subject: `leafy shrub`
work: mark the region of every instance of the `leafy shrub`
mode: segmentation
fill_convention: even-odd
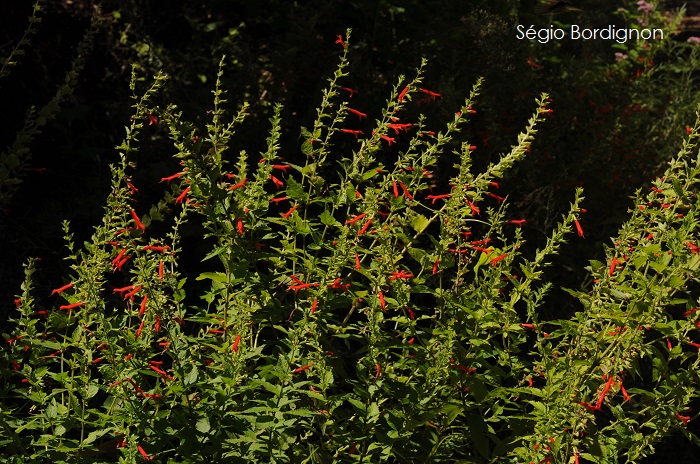
[[[168,79],[159,73],[145,90],[137,90],[142,80],[132,71],[133,115],[112,173],[112,191],[106,202],[103,221],[82,248],[74,243],[70,224],[64,224],[71,273],[49,299],[33,291],[37,262],[30,261],[0,364],[3,397],[0,440],[7,462],[134,462],[138,460],[238,462],[422,461],[431,462],[548,462],[636,460],[653,452],[653,445],[672,430],[686,430],[688,403],[696,397],[698,244],[696,234],[698,159],[694,159],[700,122],[696,123],[677,158],[648,193],[638,192],[633,214],[606,252],[606,262],[591,261],[589,272],[597,280],[589,292],[570,291],[582,305],[570,320],[543,320],[539,311],[551,287],[546,268],[572,234],[581,236],[582,190],[571,191],[571,205],[539,251],[523,254],[522,218],[509,213],[507,200],[498,193],[510,170],[524,159],[550,109],[547,94],[536,100],[532,116],[510,150],[479,173],[472,168],[476,148],[461,136],[478,110],[479,82],[442,131],[431,131],[425,116],[409,117],[418,97],[433,101],[441,95],[422,87],[425,62],[411,79],[400,78],[372,124],[370,109],[350,107],[354,88],[348,86],[348,36],[337,38],[344,54],[329,82],[312,125],[300,131],[304,164],[287,163],[280,142],[283,108],[275,105],[265,151],[253,158],[235,146],[234,132],[244,130],[247,104],[227,120],[221,61],[210,122],[200,129],[173,106],[153,103]],[[139,202],[134,176],[145,151],[140,145],[160,130],[168,133],[179,171],[160,180],[168,186],[161,201],[148,208]],[[197,257],[209,267],[192,279],[180,265],[185,254],[183,229],[198,224],[206,231]],[[455,159],[446,184],[429,174],[445,156]]]

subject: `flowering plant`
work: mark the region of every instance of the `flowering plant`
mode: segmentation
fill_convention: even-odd
[[[510,169],[523,160],[550,110],[546,93],[535,101],[533,114],[507,153],[478,173],[471,167],[480,149],[460,136],[472,118],[477,117],[481,80],[442,130],[430,130],[426,116],[409,116],[418,95],[433,103],[441,94],[423,86],[425,61],[411,79],[400,78],[381,110],[350,106],[355,89],[348,73],[349,33],[336,39],[343,52],[310,127],[301,129],[301,164],[284,159],[281,144],[283,108],[275,105],[264,152],[252,159],[244,149],[231,156],[235,133],[246,122],[247,104],[226,120],[222,58],[209,123],[200,129],[174,106],[153,103],[168,79],[160,73],[140,92],[137,72],[132,71],[133,116],[120,146],[102,222],[81,249],[73,241],[70,224],[64,224],[71,273],[48,297],[33,290],[37,263],[30,260],[0,363],[2,400],[0,440],[7,462],[113,461],[316,462],[416,461],[615,462],[620,456],[632,461],[653,452],[653,444],[674,429],[686,430],[697,365],[697,296],[693,294],[699,265],[695,190],[700,174],[695,151],[700,123],[696,123],[676,160],[646,195],[639,191],[634,212],[606,253],[606,262],[592,261],[589,271],[596,281],[589,292],[570,290],[582,305],[570,320],[543,320],[539,311],[552,286],[547,280],[548,265],[568,240],[584,237],[581,188],[571,192],[571,205],[542,247],[529,257],[520,252],[526,220],[509,214],[507,199],[497,194]],[[162,199],[148,209],[137,201],[140,186],[133,180],[142,151],[139,141],[160,130],[170,138],[178,171],[153,182],[165,185]],[[209,269],[189,277],[181,266],[186,250],[182,230],[189,224],[202,228],[206,251],[197,256]],[[445,185],[431,181],[430,172],[445,155],[458,159]],[[205,283],[199,301],[191,293]]]

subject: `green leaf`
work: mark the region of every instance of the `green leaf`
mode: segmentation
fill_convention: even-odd
[[[377,170],[375,169],[370,169],[369,171],[363,174],[362,179],[364,181],[370,179],[378,174]]]
[[[192,364],[192,368],[185,376],[183,380],[184,385],[191,385],[195,383],[198,377],[198,369],[197,369],[196,365]]]
[[[426,217],[421,214],[416,214],[411,220],[411,225],[417,233],[421,233],[429,226],[429,221]]]
[[[207,416],[204,416],[197,421],[196,426],[195,426],[198,431],[205,434],[209,432],[211,428],[209,420]]]
[[[87,398],[91,398],[95,396],[99,390],[99,387],[97,383],[93,382],[91,382],[88,387],[86,396]]]
[[[325,210],[321,213],[320,218],[321,222],[325,225],[331,226],[334,225],[340,226],[340,222],[336,221],[332,214],[327,210]]]
[[[442,413],[446,414],[447,424],[451,424],[462,412],[464,408],[461,404],[449,403],[444,405],[441,409]]]
[[[228,249],[225,247],[215,247],[214,250],[207,254],[200,262],[204,262],[208,260],[225,252]],[[198,279],[196,280],[200,280],[202,279]]]
[[[673,188],[675,192],[679,197],[683,197],[683,190],[678,179],[676,177],[672,177],[672,182]]]
[[[294,200],[301,201],[305,200],[305,194],[301,185],[291,177],[286,180],[287,182],[286,193],[288,197]]]
[[[222,273],[203,272],[195,279],[198,281],[207,279],[211,279],[213,281],[223,283],[227,283],[228,281],[226,274]]]
[[[55,419],[57,416],[57,407],[55,399],[52,399],[50,404],[47,406],[46,411],[46,417],[51,420],[51,419]]]

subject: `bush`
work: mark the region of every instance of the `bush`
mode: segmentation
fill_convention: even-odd
[[[539,251],[523,254],[522,218],[509,213],[507,200],[497,194],[509,170],[522,161],[550,111],[546,93],[536,100],[532,116],[510,150],[479,173],[472,168],[474,147],[460,135],[476,113],[481,81],[442,131],[432,131],[425,116],[410,117],[418,96],[434,102],[441,95],[423,87],[424,62],[411,79],[399,78],[382,109],[350,107],[354,89],[347,84],[349,34],[336,40],[343,53],[310,127],[301,129],[304,164],[287,163],[279,143],[284,109],[275,105],[265,151],[251,160],[245,149],[234,150],[234,132],[244,130],[247,104],[226,119],[222,59],[209,123],[204,128],[188,121],[176,106],[153,103],[168,79],[159,73],[145,90],[134,69],[131,81],[134,113],[119,152],[102,222],[82,248],[74,244],[70,223],[64,223],[71,272],[48,299],[34,290],[37,261],[30,261],[0,363],[3,402],[0,439],[7,462],[133,462],[137,460],[239,462],[421,461],[436,462],[601,462],[634,461],[653,453],[653,445],[674,430],[686,431],[688,403],[696,397],[697,339],[697,186],[700,170],[695,154],[700,122],[696,122],[676,159],[648,193],[638,192],[632,213],[602,261],[591,261],[589,271],[595,282],[589,292],[569,291],[581,304],[571,319],[541,319],[540,309],[550,289],[547,266],[574,232],[581,238],[582,190],[571,191],[570,207]],[[149,138],[166,132],[179,172],[150,182],[170,185],[151,208],[141,204],[134,178]],[[455,159],[447,184],[429,174],[445,156]],[[194,258],[207,267],[188,277],[181,261]],[[205,231],[198,244],[184,241],[186,227]]]

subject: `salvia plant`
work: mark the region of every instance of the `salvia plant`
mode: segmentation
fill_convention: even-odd
[[[571,205],[542,248],[530,255],[522,254],[524,218],[513,216],[498,189],[512,167],[526,157],[539,128],[552,111],[546,94],[533,103],[533,114],[507,153],[478,173],[471,166],[479,150],[461,135],[477,112],[481,80],[441,130],[432,130],[424,116],[411,117],[417,98],[436,100],[441,95],[423,86],[424,61],[411,79],[400,77],[380,112],[351,107],[354,89],[348,75],[348,34],[336,41],[343,49],[339,64],[322,95],[315,121],[301,131],[300,164],[286,160],[280,145],[283,107],[274,107],[265,151],[254,156],[235,148],[234,132],[246,124],[247,104],[228,117],[221,61],[209,124],[199,128],[174,106],[153,103],[168,79],[160,73],[148,84],[132,71],[133,115],[120,145],[102,221],[86,244],[75,244],[69,223],[64,224],[70,275],[49,296],[35,292],[36,260],[30,260],[1,355],[0,448],[4,462],[518,462],[522,463],[635,462],[654,453],[654,445],[675,430],[698,442],[685,428],[696,417],[686,408],[696,395],[700,317],[696,293],[700,246],[697,236],[698,121],[665,174],[647,191],[638,191],[630,217],[605,251],[605,261],[591,261],[588,270],[595,281],[587,290],[569,290],[580,310],[564,321],[540,318],[550,288],[548,264],[569,240],[582,239],[583,191],[571,191]],[[149,207],[136,200],[139,186],[132,180],[142,154],[140,141],[158,131],[168,135],[179,170],[161,180],[163,199]],[[183,245],[182,229],[189,222],[201,225],[208,251],[199,257],[209,269],[189,279],[180,267]],[[444,156],[456,161],[448,184],[436,183],[430,174]],[[192,287],[208,289],[192,298]]]

